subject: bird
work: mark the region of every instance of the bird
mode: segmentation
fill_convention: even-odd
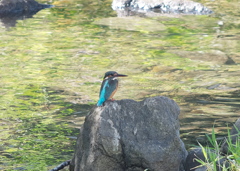
[[[115,71],[110,71],[106,72],[103,78],[103,82],[102,82],[99,95],[99,99],[97,103],[97,106],[103,106],[106,101],[110,99],[112,100],[114,99],[112,99],[117,90],[118,86],[118,81],[117,77],[127,77],[127,75],[121,74],[119,74]]]

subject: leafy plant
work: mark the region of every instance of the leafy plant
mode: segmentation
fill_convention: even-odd
[[[225,140],[227,144],[229,153],[225,155],[223,155],[221,151],[221,147],[222,143],[217,141],[216,135],[213,127],[211,136],[207,135],[206,135],[210,145],[204,146],[199,143],[200,148],[201,147],[204,158],[205,159],[196,158],[196,161],[200,163],[201,164],[195,168],[204,167],[206,167],[207,171],[216,171],[220,170],[225,171],[239,171],[240,169],[240,140],[239,142],[240,131],[235,127],[238,132],[237,135],[233,136],[237,136],[235,141],[232,140],[233,135],[231,135],[229,129],[228,131],[228,135],[226,139]]]

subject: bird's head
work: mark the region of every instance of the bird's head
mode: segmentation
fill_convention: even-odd
[[[115,71],[109,71],[105,73],[104,78],[105,79],[111,77],[127,77],[127,75],[119,74]]]

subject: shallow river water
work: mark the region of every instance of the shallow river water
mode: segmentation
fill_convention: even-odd
[[[0,87],[0,170],[47,170],[72,157],[77,135],[87,113],[96,104],[103,74],[109,70],[114,70],[130,76],[120,80],[120,87],[114,99],[128,99],[141,100],[148,97],[161,95],[174,99],[181,108],[180,120],[181,128],[181,136],[187,148],[197,144],[197,141],[204,143],[206,139],[204,134],[210,134],[214,125],[216,134],[221,137],[227,134],[227,129],[240,115],[240,21],[240,2],[236,0],[198,1],[214,11],[212,15],[179,15],[175,14],[155,15],[143,15],[123,17],[117,17],[117,12],[112,10],[110,0],[102,1],[98,0],[92,1],[79,0],[45,1],[41,0],[40,2],[56,5],[52,8],[40,11],[32,17],[24,20],[10,21],[5,19],[0,21]]]

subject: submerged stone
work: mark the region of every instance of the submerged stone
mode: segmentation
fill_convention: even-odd
[[[211,62],[215,64],[219,64],[221,65],[225,64],[230,65],[236,64],[230,57],[223,52],[218,50],[200,51],[181,51],[171,50],[167,52],[173,53],[179,56],[184,58],[188,58],[192,60],[197,60],[202,61]]]
[[[122,17],[124,18],[118,17],[112,17],[108,18],[104,18],[100,20],[94,22],[94,24],[101,25],[109,26],[112,29],[120,29],[134,31],[146,31],[148,32],[161,31],[166,29],[166,26],[160,23],[155,21],[156,20],[151,20],[143,18],[137,17]]]

